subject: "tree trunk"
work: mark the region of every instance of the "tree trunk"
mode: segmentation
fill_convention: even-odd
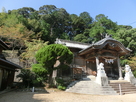
[[[53,84],[52,81],[53,69],[49,76],[49,85]]]

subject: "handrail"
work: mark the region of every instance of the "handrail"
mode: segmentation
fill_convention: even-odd
[[[122,95],[121,89],[121,85],[119,83],[119,87],[120,95]]]

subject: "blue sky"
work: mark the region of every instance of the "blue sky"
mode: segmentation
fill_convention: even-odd
[[[136,0],[0,0],[0,9],[2,9],[2,7],[5,7],[7,11],[9,10],[18,9],[24,7],[31,7],[37,10],[42,6],[45,5],[54,5],[58,8],[62,8],[66,9],[67,12],[71,14],[75,14],[79,15],[81,13],[85,11],[89,13],[91,17],[95,18],[95,16],[99,14],[103,14],[107,16],[108,16],[108,18],[120,25],[130,25],[134,28],[136,28]]]

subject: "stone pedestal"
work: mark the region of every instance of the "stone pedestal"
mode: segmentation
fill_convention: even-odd
[[[123,77],[119,77],[118,81],[119,80],[123,80]]]

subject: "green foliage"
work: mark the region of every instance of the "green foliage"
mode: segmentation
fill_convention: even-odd
[[[80,16],[79,17],[83,19],[84,22],[86,27],[88,28],[89,24],[91,24],[93,22],[93,18],[90,16],[88,12],[84,12],[80,13]]]
[[[65,46],[61,44],[50,44],[52,45],[48,45],[38,50],[38,52],[36,54],[36,59],[39,63],[40,64],[45,68],[46,68],[47,71],[50,76],[49,82],[50,81],[52,80],[52,74],[54,69],[55,71],[54,63],[55,65],[56,61],[59,61],[60,63],[60,65],[70,64],[72,61],[73,57],[73,53]]]
[[[21,59],[21,61],[25,62],[26,60],[29,61],[30,66],[31,65],[35,63],[36,63],[35,56],[36,52],[42,47],[47,45],[48,43],[49,42],[45,42],[41,40],[32,39],[30,43],[30,41],[26,41],[25,39],[25,46],[28,47],[24,50],[26,51],[24,52],[20,55]]]
[[[134,77],[136,77],[136,70],[133,71]]]
[[[122,59],[121,62],[121,66],[126,66],[124,65],[129,63],[127,62],[130,60],[126,59]]]
[[[36,78],[38,82],[45,82],[47,79],[47,74],[48,74],[46,69],[40,64],[33,64],[32,66],[32,70],[36,75],[37,77]]]
[[[22,69],[21,71],[16,77],[20,79],[18,80],[22,80],[23,84],[25,87],[29,87],[33,85],[33,79],[34,81],[36,77],[34,73],[27,69]]]
[[[64,86],[59,85],[57,88],[61,90],[65,90],[67,88]]]
[[[100,14],[96,16],[95,19],[95,23],[94,21],[90,30],[90,36],[91,38],[94,37],[96,38],[93,40],[97,41],[100,40],[104,38],[106,34],[109,34],[114,35],[116,33],[117,29],[117,24],[111,20],[109,19],[108,18],[108,17],[103,14]]]
[[[136,53],[136,49],[135,51],[136,47],[136,38],[135,40],[136,36],[136,28],[131,29],[127,29],[124,28],[120,29],[117,31],[116,36],[114,36],[115,39],[119,41],[126,47],[127,47],[132,50],[132,51],[131,55],[132,53],[134,57],[135,54],[133,53]]]
[[[134,57],[129,58],[128,63],[130,66],[132,70],[136,70],[136,62],[135,64],[136,60],[136,56],[132,56]]]
[[[74,37],[74,41],[85,43],[88,43],[89,41],[88,37],[82,34],[79,34]]]
[[[56,78],[56,81],[58,85],[64,85],[64,80],[59,78]]]
[[[64,80],[59,78],[56,78],[57,86],[57,88],[61,90],[65,90],[66,89],[66,85]]]
[[[60,62],[61,63],[70,64],[72,61],[73,55],[71,51],[65,46],[61,44],[52,44],[47,46],[46,46],[42,48],[39,50],[38,51],[36,54],[36,57],[37,61],[47,67],[52,68],[52,67],[56,62],[58,59]]]

